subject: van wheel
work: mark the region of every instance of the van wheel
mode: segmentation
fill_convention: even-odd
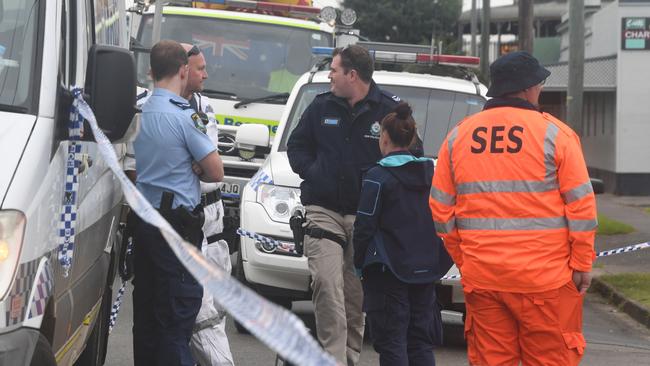
[[[46,338],[43,334],[39,334],[39,338],[35,347],[35,349],[31,359],[30,366],[57,366],[56,361],[50,344]]]
[[[106,285],[102,299],[102,303],[92,331],[87,341],[87,344],[84,350],[74,365],[77,366],[100,366],[104,364],[106,356],[108,337],[108,322],[109,322],[112,298],[112,288]]]

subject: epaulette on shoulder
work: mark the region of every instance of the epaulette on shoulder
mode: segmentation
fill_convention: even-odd
[[[192,108],[190,104],[187,102],[179,101],[172,98],[170,98],[169,101],[173,104],[184,110],[190,109]]]
[[[401,98],[399,96],[395,95],[390,92],[385,90],[381,90],[382,95],[392,100],[396,103],[397,103],[401,102]]]
[[[144,91],[136,96],[136,100],[138,101],[142,99],[143,98],[147,97],[149,93],[149,91],[145,89]]]

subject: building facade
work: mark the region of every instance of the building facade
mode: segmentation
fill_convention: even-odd
[[[580,134],[586,160],[592,177],[604,179],[607,191],[622,195],[650,195],[650,1],[634,0],[620,0],[585,9],[585,48],[583,117],[581,123],[571,126]],[[561,44],[560,62],[545,65],[552,73],[547,82],[541,98],[542,107],[559,118],[566,119],[566,94],[568,79],[568,60],[570,51],[568,17],[565,13],[558,28]]]

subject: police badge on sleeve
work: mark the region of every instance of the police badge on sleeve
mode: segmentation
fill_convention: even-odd
[[[200,116],[198,113],[193,113],[191,116],[192,119],[195,127],[200,131],[205,134],[207,133],[207,129]]]

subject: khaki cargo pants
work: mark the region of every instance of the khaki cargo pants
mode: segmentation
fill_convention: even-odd
[[[349,366],[353,366],[358,363],[362,345],[364,326],[364,317],[362,312],[363,292],[360,280],[354,273],[352,236],[353,227],[355,219],[355,215],[343,215],[319,206],[310,205],[305,208],[308,227],[316,227],[329,231],[347,239],[348,244],[345,250],[337,243],[326,239],[315,239],[305,236],[304,243],[304,252],[308,260],[309,269],[312,277],[313,300],[318,340],[322,346],[340,362]]]

